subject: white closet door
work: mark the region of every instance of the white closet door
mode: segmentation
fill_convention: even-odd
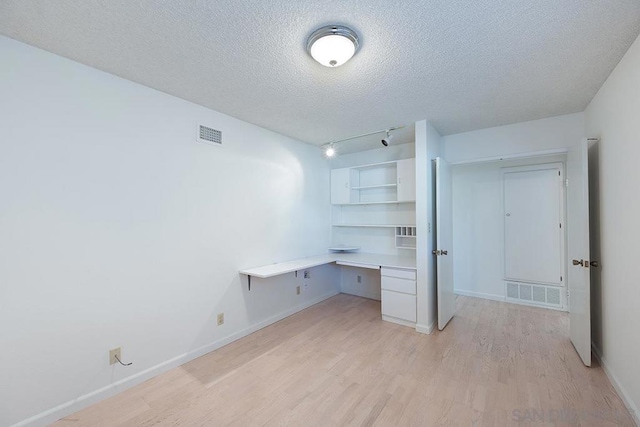
[[[562,249],[563,232],[561,228],[562,216],[561,204],[562,196],[561,188],[562,182],[560,167],[550,168],[541,164],[540,169],[528,168],[504,173],[505,257],[505,278],[511,280],[561,285],[562,267],[563,262]]]
[[[568,273],[570,324],[570,339],[586,367],[591,365],[590,269],[596,266],[590,258],[589,213],[588,149],[588,142],[585,138],[578,150],[571,150],[567,156],[567,174],[569,182],[567,194],[567,227],[569,264]]]
[[[444,159],[437,157],[436,162],[436,249],[435,253],[436,257],[437,295],[438,317],[438,327],[441,331],[455,314],[455,298],[453,276],[453,253],[452,249],[453,239],[452,200],[452,176],[449,164]]]

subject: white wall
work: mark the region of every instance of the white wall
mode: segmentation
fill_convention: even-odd
[[[221,345],[337,292],[338,269],[327,266],[313,269],[309,289],[296,297],[294,288],[301,280],[289,275],[262,281],[254,279],[250,293],[238,269],[324,252],[330,241],[329,166],[319,149],[0,36],[0,264],[0,334],[3,349],[0,353],[0,425],[10,425],[30,418],[40,425]],[[223,131],[224,147],[214,147],[194,142],[197,120]],[[108,366],[108,350],[120,346],[131,367]],[[225,312],[225,325],[216,327],[216,313]]]
[[[512,156],[520,154],[564,149],[579,144],[584,135],[584,113],[572,114],[513,124],[446,136],[442,137],[444,158],[451,163],[456,163],[486,159],[494,159],[500,156]]]
[[[427,120],[416,122],[416,201],[417,246],[416,250],[417,262],[417,319],[416,330],[423,333],[430,333],[435,326],[437,318],[436,274],[434,257],[431,252],[436,248],[434,211],[435,203],[435,180],[433,160],[441,154],[441,136]]]
[[[547,163],[564,162],[566,156],[551,156],[532,159],[476,163],[452,166],[453,189],[453,246],[455,251],[454,274],[454,286],[457,293],[465,295],[498,300],[505,300],[504,263],[504,231],[503,168]]]
[[[587,108],[585,115],[587,136],[600,138],[595,151],[590,149],[590,155],[597,154],[595,168],[600,184],[591,188],[599,202],[598,206],[592,206],[591,212],[592,218],[599,227],[599,236],[592,237],[600,246],[601,265],[600,274],[601,288],[597,283],[592,293],[594,340],[603,358],[604,364],[627,403],[634,411],[637,423],[640,404],[640,367],[637,362],[640,346],[637,330],[640,319],[640,287],[637,282],[640,277],[639,256],[640,228],[637,221],[640,216],[640,199],[637,192],[640,187],[640,80],[640,37],[634,43]]]
[[[340,266],[341,288],[341,292],[362,297],[381,301],[381,278],[380,271],[371,269],[345,266]],[[358,276],[360,276],[360,282],[358,282]]]

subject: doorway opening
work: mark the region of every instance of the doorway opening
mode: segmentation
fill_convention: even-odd
[[[454,287],[456,294],[563,310],[568,308],[566,286],[565,175],[565,154],[542,157],[536,157],[482,162],[452,166],[452,201],[454,268]]]

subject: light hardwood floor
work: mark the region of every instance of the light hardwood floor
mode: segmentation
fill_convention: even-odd
[[[263,426],[330,426],[353,425],[398,426],[431,426],[570,425],[593,426],[634,425],[631,418],[600,367],[585,368],[568,340],[568,317],[565,313],[465,297],[457,298],[458,313],[444,331],[437,331],[428,336],[416,333],[413,329],[380,321],[380,302],[341,294],[113,397],[58,421],[54,426]]]

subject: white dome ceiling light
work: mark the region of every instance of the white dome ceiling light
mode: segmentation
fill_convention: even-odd
[[[357,51],[359,47],[359,40],[355,32],[348,27],[336,25],[329,25],[318,29],[309,36],[307,43],[307,52],[318,62],[327,67],[337,67],[347,62]]]

